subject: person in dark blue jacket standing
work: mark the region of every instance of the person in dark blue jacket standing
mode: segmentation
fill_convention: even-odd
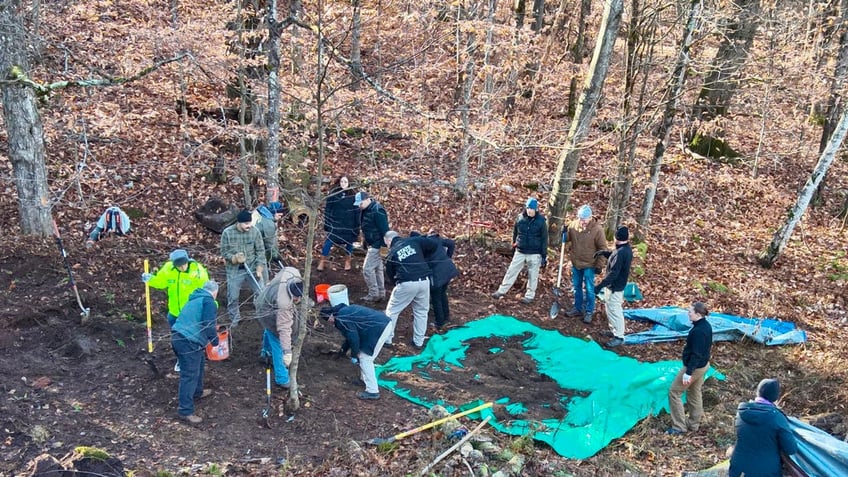
[[[491,296],[497,300],[505,296],[516,280],[522,269],[527,265],[528,275],[527,289],[521,302],[527,304],[531,303],[535,297],[540,268],[545,268],[547,261],[547,230],[546,219],[538,211],[538,200],[530,197],[525,204],[525,210],[518,217],[514,226],[512,241],[512,247],[516,251],[498,290]]]
[[[757,388],[757,396],[754,401],[740,403],[737,410],[736,423],[737,440],[731,455],[729,471],[730,477],[778,477],[782,476],[781,463],[781,454],[791,455],[797,453],[797,444],[786,417],[775,404],[780,396],[780,383],[774,379],[762,379]]]
[[[450,320],[450,311],[447,293],[448,287],[453,278],[460,274],[452,259],[455,249],[455,241],[442,237],[432,228],[428,233],[427,237],[438,242],[440,246],[427,260],[432,274],[430,282],[430,306],[434,314],[434,325],[437,331],[441,331]],[[420,236],[419,232],[410,232],[410,237]]]
[[[632,260],[632,251],[629,241],[629,229],[623,226],[618,228],[615,235],[615,250],[611,252],[606,250],[600,250],[594,253],[595,258],[602,256],[609,258],[604,279],[595,286],[598,296],[606,302],[605,310],[612,338],[606,345],[610,347],[618,346],[624,343],[625,327],[623,311],[624,291],[628,281]],[[608,288],[610,293],[603,292],[603,288]]]
[[[177,356],[180,369],[178,416],[192,424],[199,424],[203,419],[195,414],[194,400],[209,396],[212,389],[203,390],[203,382],[206,357],[205,348],[207,344],[218,345],[218,337],[216,325],[218,283],[210,279],[200,288],[192,292],[188,302],[182,309],[172,329],[172,347]]]
[[[344,265],[344,270],[350,270],[353,250],[353,242],[357,240],[360,233],[360,224],[361,214],[358,206],[354,205],[355,199],[355,192],[350,186],[349,178],[345,175],[339,177],[331,189],[326,199],[324,219],[324,229],[327,234],[321,253],[321,259],[316,270],[323,271],[326,265],[325,260],[330,255],[333,245],[345,247],[346,255]]]
[[[379,399],[379,390],[375,371],[374,362],[391,333],[392,329],[390,318],[381,312],[359,305],[347,305],[341,303],[335,306],[322,308],[320,312],[321,317],[328,320],[344,336],[345,340],[339,353],[341,357],[350,349],[350,359],[353,364],[359,366],[361,378],[365,385],[365,390],[357,394],[358,399],[369,400]]]
[[[705,304],[701,302],[694,302],[688,311],[688,316],[692,324],[682,354],[682,367],[673,380],[668,396],[672,425],[665,433],[675,435],[698,430],[703,413],[702,386],[711,356],[712,328],[706,318],[709,312]],[[681,398],[685,391],[687,398],[685,409]],[[687,409],[689,414],[688,420],[686,414]]]
[[[363,247],[368,247],[362,270],[363,276],[368,292],[366,296],[360,300],[364,302],[373,303],[384,301],[386,292],[384,276],[385,268],[380,252],[381,248],[385,247],[384,236],[389,230],[389,222],[386,210],[366,193],[361,191],[356,193],[354,203],[361,211],[361,228],[363,239]]]

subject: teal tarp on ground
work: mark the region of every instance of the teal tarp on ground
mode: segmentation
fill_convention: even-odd
[[[483,411],[481,418],[492,415],[491,425],[501,432],[519,436],[531,433],[534,439],[548,444],[559,454],[568,458],[581,459],[590,457],[602,449],[613,440],[622,436],[644,418],[667,409],[667,394],[673,379],[681,365],[679,360],[646,363],[605,350],[595,342],[566,336],[555,330],[547,330],[509,316],[493,315],[486,318],[467,323],[444,334],[431,336],[420,355],[393,358],[377,369],[380,385],[409,400],[427,407],[440,404],[452,410],[465,403],[446,403],[435,400],[432,396],[415,396],[391,377],[397,373],[408,373],[424,368],[430,362],[443,362],[446,368],[453,366],[462,367],[469,340],[497,337],[505,338],[530,334],[523,344],[525,352],[537,362],[538,372],[549,377],[564,389],[576,391],[581,394],[565,398],[560,404],[567,410],[562,420],[547,419],[540,423],[522,420],[496,421],[492,408]],[[498,400],[516,408],[523,404]],[[711,369],[708,375],[724,378]],[[481,400],[497,396],[479,396]],[[551,395],[552,404],[559,398]]]

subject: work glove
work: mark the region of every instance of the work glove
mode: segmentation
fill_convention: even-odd
[[[547,265],[547,260],[546,258],[542,258],[541,263],[540,261],[540,266],[541,268],[545,268]]]
[[[683,374],[682,379],[683,384],[688,386],[691,382],[691,376],[688,374]]]
[[[150,273],[144,273],[141,275],[141,279],[143,283],[145,283],[149,282],[153,275]]]
[[[245,262],[246,258],[244,253],[242,252],[238,252],[232,256],[231,261],[234,264],[241,264]]]
[[[359,359],[355,357],[351,357],[350,360],[352,364],[358,366],[359,364]]]
[[[262,265],[257,265],[256,270],[256,274],[258,279],[261,280],[263,279],[263,274],[265,267]]]
[[[284,364],[287,369],[291,364],[292,360],[292,356],[290,352],[284,352],[283,359]]]
[[[600,256],[604,256],[602,257],[608,258],[610,257],[612,252],[611,252],[607,250],[600,250],[596,252],[595,252],[593,256],[593,258],[597,258]]]

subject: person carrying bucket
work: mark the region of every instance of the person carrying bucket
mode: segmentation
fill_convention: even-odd
[[[260,358],[265,359],[270,358],[274,369],[275,383],[279,386],[289,388],[289,374],[287,369],[292,362],[292,351],[293,337],[296,337],[300,322],[296,305],[301,301],[303,294],[303,284],[300,272],[295,267],[284,267],[257,296],[255,303],[257,318],[264,328]]]
[[[192,424],[202,423],[202,418],[195,414],[194,401],[212,395],[211,389],[203,389],[203,381],[206,357],[205,350],[207,343],[218,347],[219,341],[216,325],[218,283],[211,279],[192,293],[188,302],[181,311],[172,329],[172,347],[179,361],[181,369],[178,392],[178,417]]]

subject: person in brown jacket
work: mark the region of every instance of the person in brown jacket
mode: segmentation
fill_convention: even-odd
[[[293,267],[284,267],[256,297],[255,302],[257,317],[264,329],[262,349],[260,356],[263,360],[270,358],[274,368],[275,383],[284,388],[289,386],[289,375],[287,370],[292,360],[293,341],[297,336],[297,332],[300,322],[296,305],[301,301],[303,294],[303,284],[300,271]]]
[[[563,234],[563,239],[569,249],[569,255],[572,265],[572,280],[574,300],[573,308],[567,312],[567,316],[572,317],[583,316],[583,323],[591,323],[595,305],[595,275],[601,272],[601,258],[595,256],[596,252],[606,249],[606,241],[602,226],[592,218],[592,211],[589,205],[582,205],[578,210],[576,219],[566,224]]]

